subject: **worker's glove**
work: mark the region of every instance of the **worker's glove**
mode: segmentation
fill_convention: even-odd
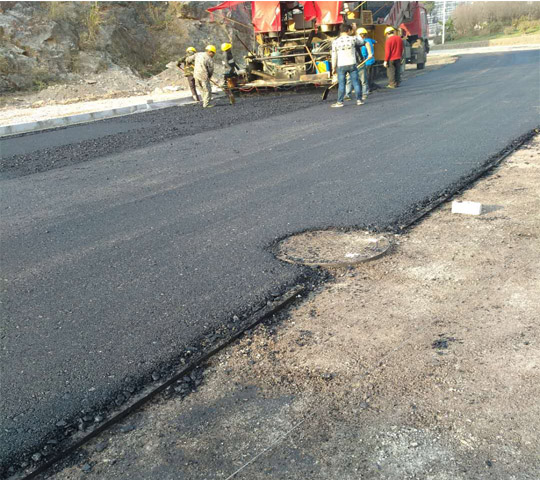
[[[384,61],[384,67],[387,68],[388,66],[388,62],[386,61]]]

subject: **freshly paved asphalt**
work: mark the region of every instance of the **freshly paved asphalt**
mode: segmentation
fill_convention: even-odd
[[[398,90],[378,92],[363,106],[331,109],[314,95],[291,95],[268,99],[241,98],[235,107],[219,107],[206,112],[184,107],[0,141],[2,234],[1,256],[2,308],[2,348],[0,361],[2,386],[0,448],[4,461],[23,451],[34,451],[56,428],[54,423],[111,401],[131,381],[148,378],[152,372],[238,312],[266,300],[272,291],[294,283],[303,270],[275,260],[268,248],[277,238],[305,229],[332,226],[369,226],[388,229],[417,205],[471,173],[510,142],[539,124],[539,51],[465,57],[452,66],[411,79]]]

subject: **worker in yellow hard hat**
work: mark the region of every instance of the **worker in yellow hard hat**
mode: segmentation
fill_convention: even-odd
[[[235,61],[233,57],[232,50],[232,43],[222,43],[221,48],[225,55],[225,60],[222,62],[226,70],[224,76],[224,84],[227,84],[227,79],[234,77],[237,77],[239,68]]]
[[[194,65],[194,77],[197,88],[201,91],[203,103],[203,108],[208,108],[214,106],[210,104],[211,98],[211,84],[210,80],[214,71],[214,65],[213,58],[216,53],[216,47],[213,45],[209,45],[205,47],[205,52],[200,52],[193,55]]]
[[[386,37],[385,48],[385,58],[384,65],[387,69],[387,74],[389,82],[388,88],[394,88],[399,87],[401,79],[401,63],[403,52],[403,41],[394,28],[390,26],[387,26],[384,31]]]
[[[365,38],[367,31],[364,27],[356,28],[356,24],[353,24],[353,34],[356,38],[359,45],[356,50],[356,62],[358,66],[357,68],[359,81],[361,86],[361,102],[365,101],[368,97],[369,91],[368,77],[366,65],[367,61],[367,55],[363,56],[366,51]],[[351,76],[349,75],[346,82],[346,88],[344,100],[351,100],[353,86]]]
[[[197,93],[194,77],[194,54],[196,53],[196,49],[191,46],[186,49],[186,53],[183,57],[178,60],[177,65],[183,72],[185,76],[192,94],[192,98],[196,101],[201,101]]]

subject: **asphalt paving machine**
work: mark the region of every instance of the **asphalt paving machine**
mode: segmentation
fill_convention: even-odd
[[[253,30],[252,46],[244,45],[248,52],[245,58],[246,69],[235,76],[227,78],[228,87],[245,91],[262,88],[287,88],[305,86],[327,86],[331,84],[331,43],[339,34],[339,26],[344,22],[354,23],[359,27],[364,27],[370,32],[369,36],[375,40],[375,59],[381,66],[384,60],[385,28],[389,25],[400,28],[405,40],[406,60],[417,64],[419,69],[424,67],[427,42],[427,17],[421,2],[351,2],[329,1],[295,1],[291,2],[269,1],[226,1],[207,10],[211,13],[238,8],[250,8]],[[222,15],[223,20],[227,20],[227,15]]]

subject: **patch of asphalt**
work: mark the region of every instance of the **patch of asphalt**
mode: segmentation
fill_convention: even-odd
[[[118,411],[119,404],[117,400],[96,410],[87,410],[86,414],[73,419],[57,422],[58,429],[55,434],[50,436],[41,451],[34,453],[33,457],[40,459],[33,462],[39,466],[29,474],[19,478],[30,480],[53,468],[57,471],[80,462],[81,458],[74,451],[104,431],[109,429],[158,394],[162,394],[164,398],[179,395],[183,398],[196,391],[202,382],[206,361],[233,341],[260,322],[269,327],[276,328],[289,316],[289,307],[284,311],[270,315],[266,314],[254,322],[253,318],[266,309],[271,308],[274,301],[278,303],[288,287],[282,286],[274,292],[268,301],[253,306],[247,311],[230,319],[217,330],[205,335],[196,341],[172,363],[168,362],[161,365],[152,374],[150,383],[129,378],[124,392],[126,407]],[[444,201],[470,187],[487,174],[508,155],[537,135],[540,131],[536,129],[520,137],[488,160],[486,167],[480,174],[465,176],[449,188],[412,209],[407,219],[401,219],[407,224],[396,223],[391,231],[396,232],[408,229],[419,221],[415,214],[419,209],[423,212],[422,217],[436,208]],[[331,272],[318,269],[306,270],[306,275],[299,278],[301,288],[307,292],[315,291],[332,277]],[[448,344],[458,339],[441,336],[432,343],[433,349],[447,349]],[[281,239],[269,247],[274,254]],[[129,426],[119,429],[127,432],[136,427]],[[12,476],[17,470],[12,467],[7,473]],[[348,232],[352,228],[342,228],[337,230]],[[178,370],[183,365],[189,365],[182,369],[179,377]],[[30,461],[24,461],[23,465],[30,465]],[[215,349],[208,353],[209,348]]]
[[[238,96],[235,106],[230,106],[227,99],[219,98],[214,108],[204,109],[197,105],[188,105],[141,113],[129,116],[98,121],[91,124],[61,128],[50,131],[30,133],[0,139],[0,178],[12,178],[77,164],[108,155],[131,150],[203,132],[209,132],[233,125],[256,121],[261,119],[305,109],[320,101],[320,90],[307,92],[286,92],[244,96]]]
[[[103,432],[111,429],[130,415],[159,395],[166,399],[179,395],[184,398],[196,391],[202,383],[206,363],[214,356],[246,333],[250,334],[258,324],[273,325],[287,317],[291,305],[306,295],[308,291],[314,291],[332,275],[326,271],[308,271],[309,276],[299,279],[303,282],[290,289],[282,288],[273,293],[269,300],[263,304],[254,306],[248,312],[232,318],[217,331],[198,340],[172,364],[167,363],[152,373],[151,382],[137,383],[136,379],[130,378],[124,392],[126,405],[119,408],[118,402],[114,402],[97,411],[90,411],[70,421],[62,420],[57,423],[58,430],[55,435],[50,436],[41,451],[34,453],[29,460],[23,460],[22,465],[33,463],[37,467],[23,472],[24,467],[17,468],[12,465],[2,474],[7,473],[12,480],[21,479],[30,480],[53,470],[57,470],[79,458],[76,451]],[[135,428],[132,424],[119,428],[123,434]]]
[[[412,205],[409,210],[400,215],[393,224],[384,229],[385,232],[399,233],[405,231],[438,206],[464,190],[470,188],[479,180],[486,175],[509,155],[524,144],[528,142],[536,135],[540,134],[540,124],[539,126],[513,140],[510,144],[506,146],[500,151],[493,155],[479,168],[463,176],[445,188],[427,197],[422,201]]]

